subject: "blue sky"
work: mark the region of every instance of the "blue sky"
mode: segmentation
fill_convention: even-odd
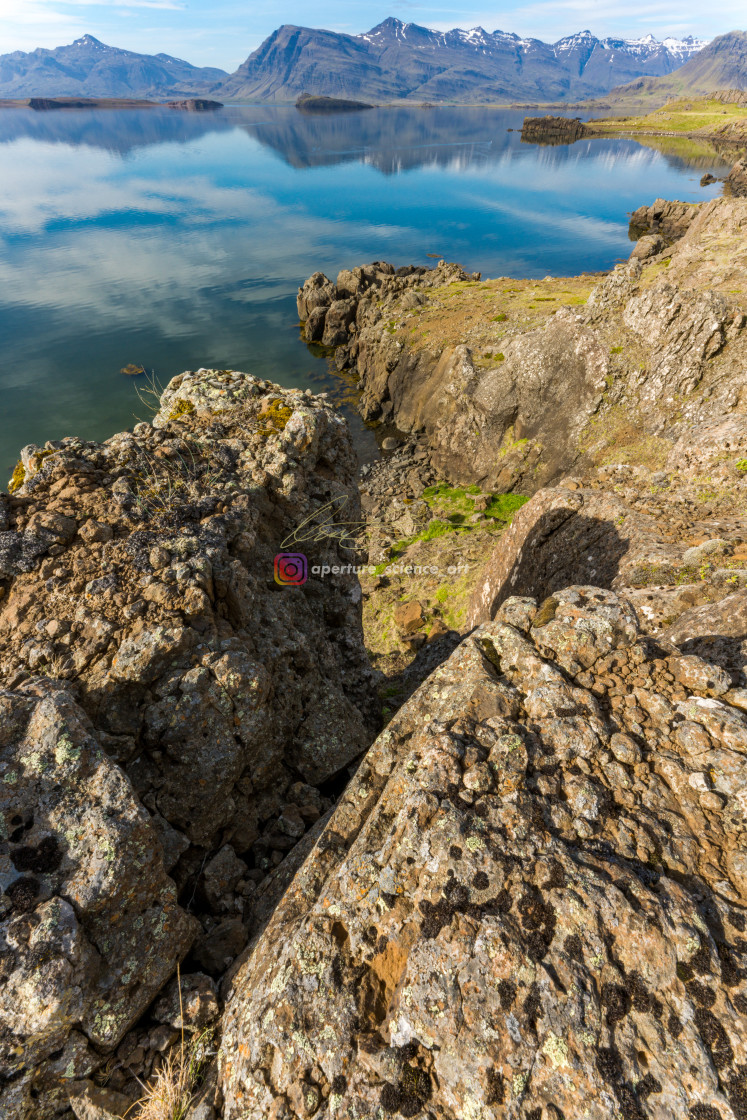
[[[656,36],[693,34],[706,38],[746,25],[745,0],[725,0],[703,7],[702,0],[539,0],[505,0],[489,5],[479,1],[450,6],[447,0],[432,2],[412,0],[327,0],[312,6],[299,0],[109,0],[0,0],[0,53],[62,45],[87,32],[112,45],[148,53],[167,52],[201,65],[214,65],[232,71],[278,24],[293,23],[355,33],[367,30],[387,16],[442,29],[480,25],[491,31],[497,28],[549,40],[589,27],[595,34],[634,36],[651,32]]]

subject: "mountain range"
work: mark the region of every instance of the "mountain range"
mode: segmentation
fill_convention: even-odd
[[[281,26],[231,75],[217,68],[197,67],[166,54],[146,55],[106,45],[89,34],[55,50],[17,51],[0,57],[0,98],[72,96],[99,98],[146,98],[155,100],[208,94],[224,101],[292,102],[304,93],[380,101],[448,101],[460,103],[575,100],[602,95],[618,85],[645,78],[669,75],[699,53],[706,43],[692,37],[657,41],[651,34],[639,39],[599,39],[586,30],[551,44],[501,31],[487,32],[480,28],[442,32],[388,18],[365,34],[351,35],[288,25]]]
[[[614,89],[604,99],[607,104],[640,103],[650,103],[657,106],[679,97],[711,94],[722,90],[747,90],[747,32],[735,31],[716,38],[671,74],[653,78],[642,78]]]
[[[222,100],[290,101],[305,93],[372,100],[456,101],[461,103],[576,100],[605,93],[615,86],[638,78],[670,74],[706,44],[694,38],[657,40],[650,35],[640,39],[599,39],[587,30],[550,44],[502,31],[488,32],[480,28],[442,32],[388,18],[366,34],[350,35],[289,25],[281,26],[220,86]]]
[[[91,35],[85,35],[71,44],[50,50],[40,48],[31,52],[18,51],[0,56],[0,98],[52,97],[131,98],[162,100],[198,94],[226,79],[229,74],[217,68],[195,66],[166,54],[146,55],[106,45]]]

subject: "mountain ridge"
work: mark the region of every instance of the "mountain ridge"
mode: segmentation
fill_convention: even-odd
[[[70,44],[52,49],[40,48],[30,52],[17,51],[0,56],[0,98],[69,97],[163,99],[200,93],[229,76],[225,71],[212,67],[197,67],[183,60],[166,54],[148,55],[109,46],[88,33]]]
[[[612,104],[629,100],[639,101],[644,100],[654,103],[663,104],[672,99],[690,95],[714,94],[724,90],[747,90],[747,31],[736,30],[717,37],[670,75],[651,78],[644,78],[613,88],[605,100]]]
[[[570,100],[597,96],[620,84],[619,76],[626,73],[630,79],[669,74],[705,46],[705,42],[691,37],[680,40],[670,37],[661,43],[651,35],[636,39],[613,38],[599,39],[587,29],[551,44],[499,30],[488,32],[479,27],[440,32],[389,17],[366,33],[352,35],[286,24],[274,31],[226,81],[212,90],[226,100],[294,101],[303,91],[316,95],[388,100],[479,102],[521,100]]]
[[[113,47],[87,33],[66,46],[0,55],[0,98],[57,97],[93,97],[162,99],[210,95],[233,101],[295,102],[301,94],[385,101],[508,102],[518,100],[575,100],[602,95],[625,82],[668,75],[703,49],[705,42],[692,37],[657,40],[651,35],[630,39],[619,37],[597,38],[587,29],[549,43],[499,30],[489,32],[480,27],[441,32],[389,17],[367,32],[356,35],[286,24],[274,30],[232,75],[213,67],[199,67],[164,53],[148,55]]]

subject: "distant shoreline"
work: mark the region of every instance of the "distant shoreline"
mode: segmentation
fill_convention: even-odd
[[[186,111],[212,111],[223,107],[223,103],[195,98],[181,100],[157,101],[142,99],[92,98],[66,97],[30,97],[14,99],[0,99],[0,108],[28,108],[35,111],[44,111],[80,109],[134,109],[166,107]]]

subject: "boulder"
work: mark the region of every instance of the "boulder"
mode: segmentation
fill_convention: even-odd
[[[732,168],[725,180],[725,192],[733,197],[747,197],[747,157],[739,160]]]
[[[349,339],[349,327],[355,321],[356,307],[355,302],[350,299],[338,299],[331,304],[326,312],[324,330],[321,342],[326,346],[337,347],[344,345]]]
[[[510,597],[530,596],[542,600],[572,582],[588,582],[607,588],[630,589],[673,581],[683,567],[684,546],[665,541],[655,521],[645,514],[631,508],[614,492],[604,490],[570,489],[560,486],[540,490],[516,513],[510,526],[500,538],[473,594],[468,611],[467,624],[473,626],[492,618],[500,605]]]
[[[337,297],[337,292],[335,287],[323,273],[317,272],[312,275],[298,291],[297,302],[297,311],[301,321],[306,321],[313,310],[319,308],[327,308]]]
[[[204,974],[193,973],[173,979],[155,1005],[153,1011],[154,1018],[159,1022],[175,1029],[193,1032],[200,1031],[216,1020],[219,1014],[216,988],[212,979]]]
[[[22,485],[11,498],[10,524],[5,533],[5,595],[0,602],[0,676],[5,680],[39,671],[74,681],[104,749],[124,766],[145,806],[190,843],[212,855],[229,842],[240,857],[257,835],[253,797],[271,790],[264,814],[269,818],[300,765],[313,721],[322,719],[326,733],[314,745],[314,774],[323,782],[349,763],[369,744],[377,719],[375,692],[362,639],[360,588],[351,572],[314,580],[311,566],[349,563],[350,549],[340,546],[333,525],[318,531],[314,523],[339,520],[355,523],[359,508],[355,482],[356,461],[344,419],[325,403],[299,390],[285,390],[239,372],[202,370],[175,378],[166,388],[155,421],[99,444],[69,438],[30,462]],[[273,577],[276,554],[303,552],[310,579],[305,586],[280,586]],[[187,866],[190,858],[176,836],[169,834],[168,852]],[[77,533],[74,525],[107,524],[111,534]]]
[[[43,681],[0,693],[0,818],[3,822],[1,853],[0,939],[3,976],[0,999],[1,1074],[0,1113],[9,1120],[23,1120],[32,1113],[41,1120],[56,1114],[64,1097],[65,1077],[84,1076],[115,1048],[185,956],[200,927],[177,903],[175,886],[162,869],[155,832],[127,777],[102,749],[84,713],[64,688]],[[57,1071],[60,1055],[69,1049],[69,1071],[62,1079]]]
[[[648,206],[641,206],[630,215],[630,236],[636,240],[650,234],[659,235],[666,244],[670,244],[684,235],[697,214],[701,203],[687,203],[662,199],[656,199],[654,203]]]
[[[521,142],[549,145],[559,145],[572,143],[586,135],[587,131],[580,119],[554,116],[528,117],[524,120],[521,132]]]
[[[230,986],[220,1061],[225,1120],[304,1115],[303,1101],[339,1118],[392,1115],[499,1120],[512,1116],[740,1117],[746,1088],[747,930],[747,714],[670,672],[680,655],[637,633],[633,608],[612,592],[591,586],[557,590],[551,605],[507,600],[495,620],[477,628],[402,708],[372,747],[323,833]]]

